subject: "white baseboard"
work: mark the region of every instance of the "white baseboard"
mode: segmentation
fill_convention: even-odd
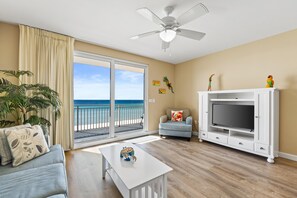
[[[150,135],[154,134],[158,134],[159,132],[159,130],[156,130],[152,131],[147,131],[146,133]]]
[[[290,160],[297,161],[297,155],[290,154],[282,152],[279,152],[279,157],[285,158]]]
[[[192,135],[194,136],[198,136],[198,131],[192,131]]]

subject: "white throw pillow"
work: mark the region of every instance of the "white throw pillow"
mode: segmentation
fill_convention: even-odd
[[[6,128],[0,128],[0,149],[1,165],[6,165],[12,162],[12,156],[10,150],[9,143],[8,145],[6,134],[5,136],[5,131],[10,130],[15,130],[25,128],[31,127],[31,125],[29,124],[24,124],[26,125],[22,125]]]
[[[13,166],[17,166],[46,153],[49,152],[49,149],[44,136],[42,129],[39,125],[36,125],[29,128],[25,128],[17,130],[8,130],[4,133],[6,134],[9,145],[13,159],[13,163],[12,164]]]

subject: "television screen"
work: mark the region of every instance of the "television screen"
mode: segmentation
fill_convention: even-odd
[[[218,104],[213,104],[212,109],[212,124],[215,125],[230,127],[238,128],[242,128],[254,130],[254,106],[252,105],[238,105]]]

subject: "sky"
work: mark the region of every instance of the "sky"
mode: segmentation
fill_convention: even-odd
[[[110,94],[110,68],[89,65],[78,63],[74,63],[74,100],[109,100]],[[133,72],[122,70],[115,70],[115,100],[143,100],[143,89],[144,74],[142,73]]]

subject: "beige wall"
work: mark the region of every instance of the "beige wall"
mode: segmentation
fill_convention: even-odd
[[[158,87],[151,86],[152,80],[158,80],[162,81],[163,77],[163,76],[167,76],[174,86],[174,65],[151,59],[115,50],[94,45],[83,42],[75,41],[75,50],[78,50],[121,59],[147,64],[148,65],[149,79],[149,98],[155,98],[156,103],[149,103],[149,130],[153,131],[158,129],[159,117],[165,113],[165,109],[170,106],[174,106],[174,94],[169,92],[163,95],[158,94]],[[19,39],[19,29],[17,25],[13,25],[0,22],[0,69],[7,69],[14,70],[18,69]],[[166,85],[162,82],[162,88]]]
[[[19,43],[19,33],[18,26],[9,24],[3,23],[0,22],[0,69],[9,69],[14,70],[18,68],[18,63]]]
[[[19,56],[18,58],[19,50],[19,33],[18,26],[9,24],[3,23],[0,22],[0,69],[11,70],[16,70],[18,67],[18,62]],[[9,79],[13,82],[17,82],[17,79]],[[0,74],[1,78],[2,74]]]
[[[196,59],[180,64],[176,65],[175,72],[175,82],[176,86],[175,105],[179,107],[186,106],[190,107],[193,112],[194,119],[198,120],[198,106],[197,91],[207,90],[208,82],[208,78],[212,73],[216,73],[213,79],[213,90],[256,88],[261,88],[265,86],[267,76],[271,73],[274,77],[275,83],[275,87],[280,89],[280,148],[281,152],[293,154],[297,155],[297,62],[297,30],[295,30],[237,47]]]

